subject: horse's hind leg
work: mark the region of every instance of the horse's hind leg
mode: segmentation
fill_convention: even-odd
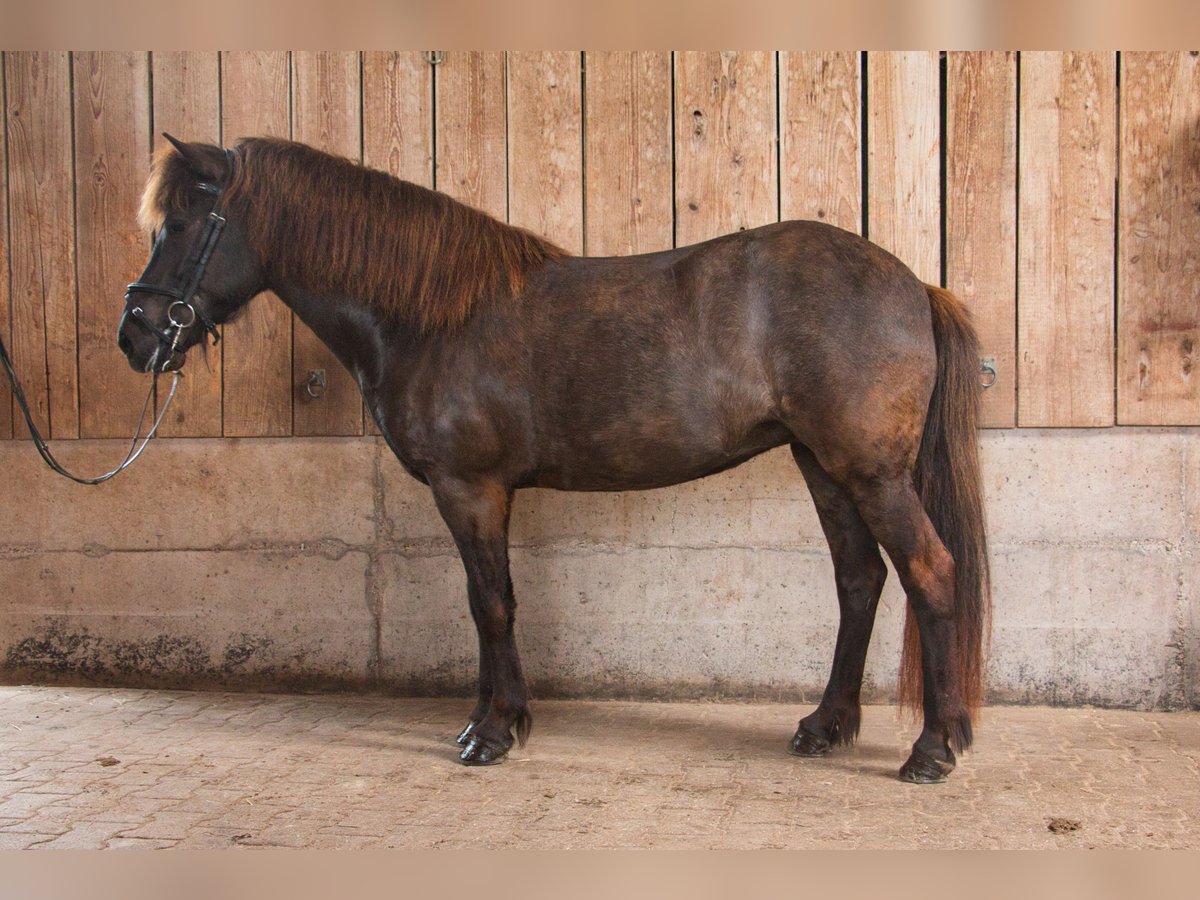
[[[957,644],[955,638],[955,564],[938,535],[915,490],[910,474],[882,477],[876,472],[847,484],[864,521],[891,558],[914,613],[920,635],[923,694],[924,727],[899,775],[903,780],[920,783],[941,782],[956,764],[954,749],[965,749],[971,742],[970,714],[962,695]]]
[[[480,648],[480,698],[467,728],[460,760],[466,765],[485,765],[500,762],[511,747],[514,727],[518,738],[523,744],[532,722],[528,709],[528,695],[513,634],[515,602],[509,570],[507,539],[511,492],[493,481],[467,482],[456,479],[439,479],[432,484],[437,505],[458,546],[467,576],[470,609],[478,632]]]
[[[840,612],[840,622],[830,677],[823,696],[816,710],[801,720],[788,750],[798,756],[815,756],[827,754],[835,744],[851,744],[857,736],[861,717],[860,692],[867,652],[879,599],[886,576],[886,569],[873,536],[863,521],[850,497],[830,478],[807,447],[794,442],[792,452],[806,480],[832,554]]]

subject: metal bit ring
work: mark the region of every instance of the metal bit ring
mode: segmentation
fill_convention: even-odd
[[[187,328],[194,324],[196,320],[196,312],[189,302],[177,300],[170,304],[167,311],[167,316],[171,325],[177,329],[182,330]],[[177,319],[174,311],[176,307],[182,307],[187,310],[190,317],[185,321],[181,321]]]

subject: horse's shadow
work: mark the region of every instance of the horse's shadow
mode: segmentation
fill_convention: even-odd
[[[577,764],[581,757],[571,753],[574,746],[588,749],[582,758],[593,758],[609,744],[620,752],[598,754],[603,760],[633,760],[620,765],[636,767],[643,761],[651,771],[677,768],[682,748],[684,765],[777,764],[792,773],[827,771],[893,778],[902,756],[897,747],[874,739],[847,747],[837,747],[828,756],[801,758],[788,754],[787,747],[794,725],[779,716],[777,706],[762,706],[762,720],[748,724],[709,714],[712,708],[706,704],[665,704],[588,701],[582,714],[578,707],[547,700],[535,707],[535,732],[526,748],[513,748],[508,765],[538,761],[549,770],[565,759]],[[457,766],[457,747],[452,743],[458,728],[439,717],[419,715],[409,720],[402,707],[413,702],[405,700],[395,712],[396,731],[388,731],[389,716],[373,716],[368,727],[356,728],[344,738],[347,744],[384,752],[391,750],[416,753],[428,758],[444,757],[447,766]],[[470,710],[470,700],[461,700],[463,716]]]

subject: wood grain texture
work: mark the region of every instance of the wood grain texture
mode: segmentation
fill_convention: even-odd
[[[448,51],[434,73],[437,115],[435,185],[438,190],[504,221],[508,218],[506,90],[506,57],[502,51],[470,52]]]
[[[368,166],[385,171],[405,180],[427,187],[433,187],[433,117],[433,68],[421,51],[373,51],[363,53],[362,77],[363,135],[363,162]],[[380,434],[373,418],[364,407],[364,420],[367,434]]]
[[[0,338],[12,354],[12,334],[10,310],[9,244],[10,236],[8,229],[9,216],[8,211],[7,162],[6,142],[0,140]],[[0,440],[13,438],[14,415],[18,416],[15,399],[9,391],[7,377],[0,379]],[[0,52],[0,84],[4,81],[5,71],[8,65],[8,58],[14,51]]]
[[[433,97],[432,90],[433,68],[421,51],[370,51],[363,54],[362,76],[363,136],[363,160],[365,164],[425,187],[433,187],[432,107]]]
[[[625,254],[681,245],[782,218],[813,218],[860,230],[935,283],[941,271],[937,56],[930,53],[869,53],[866,57],[866,135],[861,134],[862,57],[856,53],[471,52],[452,51],[435,67],[418,51],[351,53],[56,53],[4,51],[5,134],[0,151],[0,322],[40,420],[54,438],[125,436],[140,409],[146,378],[131,372],[112,340],[123,286],[144,267],[149,244],[133,222],[153,132],[214,141],[259,134],[289,135],[381,168],[543,233],[575,252]],[[983,397],[985,426],[1200,425],[1200,391],[1194,371],[1200,316],[1200,59],[1185,52],[1123,54],[1119,120],[1114,53],[952,52],[946,60],[945,283],[973,308],[985,355],[997,358],[1000,379]],[[358,386],[306,328],[293,339],[293,316],[275,297],[257,298],[207,356],[195,351],[163,434],[213,436],[362,433]],[[325,368],[331,390],[318,402],[301,394],[309,368]],[[0,438],[24,434],[6,400],[0,403]],[[862,153],[866,153],[868,209],[862,210]]]
[[[867,53],[868,185],[867,237],[894,254],[928,284],[941,283],[940,84],[938,53],[925,51],[889,52]]]
[[[1119,271],[1117,342],[1117,422],[1132,425],[1200,425],[1200,218],[1200,59],[1188,52],[1128,52],[1122,54]]]
[[[78,52],[73,55],[77,234],[79,395],[81,437],[130,437],[149,386],[148,375],[132,372],[114,337],[125,286],[141,272],[148,259],[150,242],[135,222],[140,193],[148,174],[150,110],[148,55],[141,51]]]
[[[508,172],[510,221],[550,239],[576,255],[583,252],[583,170],[581,60],[577,51],[534,52],[516,51],[508,53]]]
[[[861,64],[858,52],[787,52],[780,52],[780,197],[781,219],[816,219],[861,234],[862,225]]]
[[[672,179],[672,62],[669,52],[645,51],[598,51],[585,54],[585,252],[592,256],[610,256],[649,252],[671,248],[673,233]]]
[[[72,168],[72,126],[70,57],[66,52],[10,52],[5,53],[6,121],[9,219],[12,229],[5,260],[11,271],[12,340],[8,345],[39,430],[46,437],[74,438],[79,436],[76,315],[74,192]],[[20,413],[12,416],[15,436],[29,435]]]
[[[981,357],[995,359],[996,382],[983,393],[982,424],[986,427],[1013,427],[1016,423],[1016,74],[1017,58],[1015,52],[951,52],[948,58],[946,128],[946,286],[970,306],[981,343]]]
[[[221,346],[224,388],[223,433],[227,436],[285,436],[292,432],[292,312],[272,293],[268,292],[253,300],[236,321],[224,327]],[[290,55],[285,51],[234,51],[221,53],[222,85],[221,94],[222,140],[231,147],[239,137],[262,136],[290,137]]]
[[[1116,115],[1115,53],[1035,52],[1021,54],[1019,215],[1020,229],[1018,281],[1018,424],[1035,427],[1112,425],[1114,415],[1114,324],[1113,320]]]
[[[293,135],[295,139],[325,151],[356,159],[360,158],[361,147],[360,88],[359,53],[336,51],[298,51],[293,53]],[[298,435],[354,435],[363,433],[363,415],[361,393],[355,380],[323,343],[298,318],[293,321],[293,432]],[[325,371],[326,385],[323,395],[316,399],[309,397],[305,389],[310,371]]]
[[[165,51],[152,53],[151,62],[153,81],[153,115],[155,136],[165,131],[182,140],[221,144],[219,81],[219,58],[216,52]],[[220,346],[213,348],[207,342],[188,354],[185,372],[159,433],[164,436],[213,437],[222,435],[222,371]]]
[[[676,246],[683,246],[778,220],[776,157],[776,91],[775,54],[768,52],[688,52],[675,54]]]

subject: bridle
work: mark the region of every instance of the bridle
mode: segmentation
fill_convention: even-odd
[[[157,295],[173,299],[167,309],[168,328],[160,328],[152,322],[140,306],[128,307],[127,314],[157,338],[168,350],[168,362],[178,346],[183,333],[198,320],[212,337],[214,346],[220,341],[220,335],[215,322],[194,305],[193,301],[212,255],[227,223],[224,214],[224,199],[218,186],[207,182],[199,182],[196,188],[216,198],[216,204],[206,218],[205,227],[194,243],[187,257],[195,261],[181,289],[136,281],[127,285],[125,296],[127,307],[138,293]],[[234,152],[226,147],[225,152],[231,175],[235,160]]]
[[[136,281],[127,285],[125,296],[126,304],[132,302],[132,295],[142,293],[173,298],[166,311],[170,329],[158,328],[138,305],[128,309],[128,315],[150,332],[172,352],[177,349],[181,335],[198,320],[213,339],[214,345],[220,342],[220,335],[215,322],[192,303],[209,262],[227,222],[224,214],[224,199],[218,186],[208,182],[199,182],[196,188],[216,198],[216,203],[206,218],[205,227],[194,243],[187,257],[194,260],[192,269],[180,289]],[[225,148],[231,178],[235,162],[235,155],[231,149]],[[176,309],[183,311],[177,316]]]
[[[220,336],[215,322],[196,307],[192,302],[226,223],[223,200],[220,189],[215,184],[200,182],[197,188],[217,198],[214,208],[208,215],[204,229],[195,242],[189,254],[195,261],[182,289],[159,286],[139,281],[129,283],[125,293],[126,314],[157,337],[168,350],[167,363],[179,346],[183,334],[198,320],[212,337],[214,345],[219,342]],[[137,459],[157,432],[175,395],[182,372],[176,370],[167,396],[149,431],[139,445],[138,438],[156,392],[158,378],[164,369],[156,369],[128,451],[120,464],[110,471],[95,477],[76,476],[64,468],[53,455],[37,426],[7,350],[0,340],[0,365],[6,373],[36,448],[44,461],[54,471],[73,481],[83,484],[101,484],[123,471]],[[173,298],[167,309],[168,328],[160,328],[151,321],[140,306],[129,308],[131,297],[139,292]],[[235,160],[233,151],[224,149],[232,173]]]
[[[128,315],[153,334],[172,351],[176,349],[179,339],[183,332],[198,320],[212,336],[214,345],[220,341],[220,335],[214,322],[191,302],[197,290],[226,223],[226,218],[215,209],[208,214],[203,232],[198,237],[189,257],[196,260],[182,289],[151,284],[143,281],[132,282],[127,285],[125,299],[127,304],[131,303],[134,294],[141,293],[163,296],[173,300],[166,310],[171,330],[160,328],[153,323],[139,305],[128,309]],[[213,184],[199,183],[198,188],[219,197],[219,189]],[[184,311],[177,316],[177,308]]]

